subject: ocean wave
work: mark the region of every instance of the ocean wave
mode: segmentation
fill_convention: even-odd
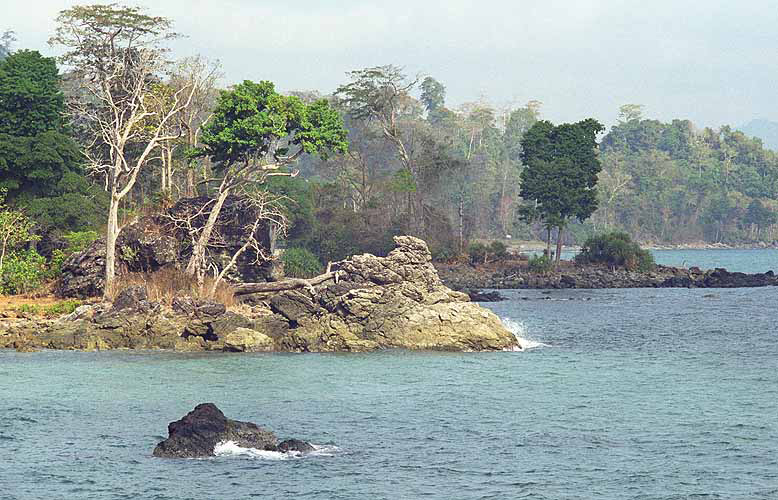
[[[507,329],[513,333],[516,338],[519,347],[513,350],[522,351],[543,347],[550,347],[550,345],[536,340],[529,337],[526,326],[522,322],[514,320],[508,316],[504,318],[501,318],[502,322]]]
[[[214,449],[214,455],[218,456],[231,457],[238,456],[250,458],[277,461],[294,459],[306,456],[333,456],[339,448],[333,445],[318,445],[312,444],[315,451],[305,454],[295,451],[283,452],[262,450],[254,448],[247,448],[239,446],[233,441],[218,442]]]

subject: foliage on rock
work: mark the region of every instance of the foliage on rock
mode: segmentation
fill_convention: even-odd
[[[589,238],[582,247],[581,251],[576,257],[576,262],[583,264],[605,264],[613,268],[621,267],[631,270],[650,271],[655,265],[653,257],[650,251],[641,248],[638,243],[634,242],[626,232],[615,231]]]

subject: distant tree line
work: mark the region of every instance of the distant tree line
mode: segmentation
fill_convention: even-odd
[[[331,95],[310,91],[279,93],[272,82],[246,82],[220,90],[221,67],[198,56],[170,62],[167,44],[176,37],[170,19],[148,15],[141,9],[114,4],[71,7],[59,15],[51,43],[64,51],[61,61],[70,69],[61,75],[55,60],[32,50],[13,50],[13,32],[0,36],[0,187],[5,221],[22,221],[22,231],[11,228],[0,267],[24,254],[36,269],[55,268],[77,240],[82,249],[85,235],[103,234],[108,244],[106,274],[111,282],[116,238],[124,226],[144,213],[159,212],[182,198],[203,197],[209,221],[203,229],[186,220],[173,221],[189,233],[193,252],[185,271],[201,279],[206,272],[223,277],[231,264],[210,260],[208,248],[217,242],[212,226],[226,197],[234,193],[249,199],[288,247],[307,251],[290,253],[301,274],[318,268],[311,254],[323,264],[360,252],[386,253],[395,234],[413,234],[426,239],[437,259],[457,258],[481,240],[538,239],[557,242],[557,259],[563,244],[580,243],[597,232],[623,230],[642,242],[673,243],[697,241],[737,243],[775,240],[778,201],[778,157],[759,142],[729,127],[697,129],[687,120],[663,122],[643,118],[641,105],[622,106],[619,122],[607,132],[594,118],[556,125],[542,118],[540,101],[499,108],[483,100],[450,107],[444,84],[431,76],[413,76],[394,64],[350,71]],[[257,223],[247,231],[246,248],[256,244]]]

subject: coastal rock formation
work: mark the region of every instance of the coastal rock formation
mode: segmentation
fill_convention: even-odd
[[[615,269],[591,265],[583,266],[565,265],[560,270],[543,273],[531,272],[524,265],[505,265],[475,268],[467,265],[450,265],[442,264],[437,266],[442,280],[445,284],[455,289],[490,288],[497,289],[550,289],[573,288],[589,289],[612,288],[719,288],[778,286],[778,277],[772,272],[750,274],[728,271],[722,268],[706,271],[694,267],[686,269],[658,265],[653,271],[645,272]]]
[[[368,254],[355,256],[336,265],[333,279],[310,289],[291,290],[273,295],[269,300],[269,306],[275,318],[281,320],[277,341],[284,351],[357,351],[381,348],[398,348],[472,351],[509,349],[516,346],[516,339],[492,312],[469,301],[468,295],[453,291],[442,285],[432,264],[430,253],[425,242],[411,236],[399,236],[394,238],[397,247],[384,258]]]
[[[289,452],[294,451],[303,453],[314,451],[314,447],[309,443],[295,439],[285,441],[279,444],[277,437],[270,431],[250,422],[243,422],[229,419],[212,403],[204,403],[198,405],[180,420],[172,422],[168,425],[168,438],[158,444],[153,451],[153,456],[164,458],[200,458],[213,456],[216,445],[223,442],[231,442],[241,447],[269,451]]]
[[[169,307],[149,301],[144,287],[129,287],[120,293],[113,304],[96,304],[79,308],[73,314],[54,320],[16,320],[0,325],[0,348],[21,345],[32,348],[103,350],[118,348],[193,351],[213,350],[240,352],[294,351],[363,351],[388,348],[466,351],[503,350],[519,347],[516,337],[504,327],[495,314],[469,301],[466,294],[452,291],[440,282],[425,242],[416,238],[403,236],[395,238],[397,246],[387,257],[360,255],[336,264],[333,271],[314,280],[304,281],[295,289],[245,295],[247,303],[238,312],[227,310],[223,304],[184,296],[175,298]]]
[[[117,240],[117,257],[116,270],[119,276],[126,272],[153,272],[166,267],[184,267],[191,253],[190,237],[177,221],[192,217],[191,224],[196,228],[205,224],[208,212],[200,213],[200,208],[209,202],[207,197],[181,199],[164,214],[143,217],[122,229]],[[105,239],[99,239],[82,252],[72,255],[63,263],[61,279],[55,291],[59,297],[89,298],[102,295],[104,287],[105,259]],[[252,216],[251,209],[244,206],[240,198],[231,195],[226,201],[217,221],[216,229],[224,243],[219,249],[214,249],[215,258],[227,260],[243,243],[243,231]],[[239,258],[231,277],[240,281],[264,281],[277,278],[278,266],[270,262],[262,266],[254,265],[256,255],[247,250]],[[270,233],[266,230],[261,232],[261,244],[270,249]]]

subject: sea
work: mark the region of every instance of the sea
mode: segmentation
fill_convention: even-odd
[[[467,353],[388,351],[353,354],[220,354],[124,351],[19,353],[0,350],[0,499],[42,499],[390,499],[778,499],[778,288],[742,289],[506,290],[507,301],[484,305],[499,315],[510,329],[532,347],[523,352]],[[230,418],[256,422],[281,436],[310,440],[318,449],[307,456],[262,452],[222,442],[216,457],[205,459],[159,459],[151,456],[155,444],[166,436],[166,427],[202,402],[214,402]],[[690,250],[655,252],[660,263],[757,272],[778,269],[777,250]]]

